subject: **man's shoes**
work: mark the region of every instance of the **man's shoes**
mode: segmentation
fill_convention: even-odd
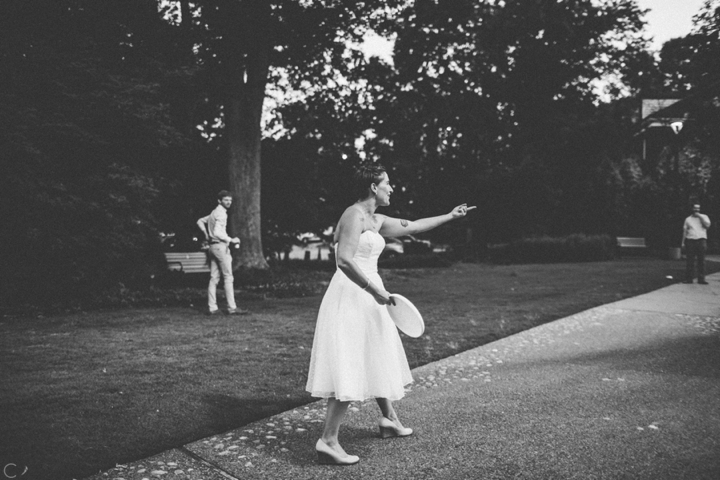
[[[209,310],[207,313],[208,316],[211,316],[216,315],[220,313],[220,310],[218,309],[214,310]]]
[[[681,283],[687,284],[691,284],[694,282],[691,280],[686,280]]]
[[[227,314],[230,315],[245,315],[250,313],[250,311],[242,309],[236,308],[237,309],[232,309],[227,311]]]
[[[704,280],[698,280],[698,284],[707,285],[708,285],[708,282],[703,279]]]

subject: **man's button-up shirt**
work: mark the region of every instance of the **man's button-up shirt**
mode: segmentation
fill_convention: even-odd
[[[229,243],[231,238],[227,233],[227,222],[228,218],[227,211],[222,205],[218,205],[210,214],[202,219],[207,225],[209,235],[211,241]]]

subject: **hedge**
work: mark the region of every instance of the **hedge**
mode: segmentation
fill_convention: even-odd
[[[615,258],[616,244],[615,238],[609,235],[595,235],[574,234],[564,237],[555,237],[545,236],[525,238],[506,244],[488,246],[488,261],[495,263],[511,263],[515,264],[528,263],[551,263],[605,261]]]

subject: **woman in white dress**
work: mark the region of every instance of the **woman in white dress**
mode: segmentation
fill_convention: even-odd
[[[413,381],[399,334],[385,306],[392,301],[377,271],[377,261],[385,245],[384,237],[393,237],[428,231],[453,219],[463,217],[471,207],[460,205],[447,214],[413,221],[402,220],[375,213],[377,207],[389,205],[393,190],[385,169],[377,164],[359,168],[353,179],[359,201],[346,209],[338,223],[335,235],[337,270],[328,287],[319,310],[306,389],[313,396],[328,399],[324,431],[316,446],[319,462],[325,464],[350,465],[359,462],[359,457],[345,453],[338,440],[339,428],[350,402],[375,398],[382,414],[379,425],[382,437],[410,435],[413,430],[402,425],[391,403],[404,396],[404,386]]]

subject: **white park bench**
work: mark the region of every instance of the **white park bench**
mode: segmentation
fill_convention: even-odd
[[[168,270],[173,271],[178,271],[184,273],[205,273],[210,272],[210,266],[206,252],[170,252],[164,253],[167,263]]]
[[[641,251],[647,248],[645,238],[629,237],[617,237],[617,247],[624,250],[629,251]]]

